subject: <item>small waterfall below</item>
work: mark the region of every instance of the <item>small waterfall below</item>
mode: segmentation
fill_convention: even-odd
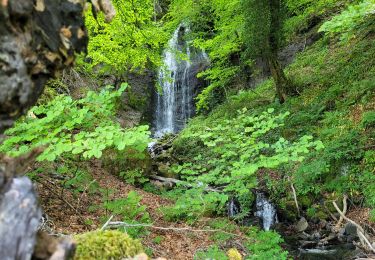
[[[154,118],[154,136],[159,138],[168,133],[176,133],[183,129],[186,123],[195,113],[194,97],[196,96],[198,88],[201,84],[196,76],[201,71],[208,65],[208,58],[206,53],[197,50],[191,47],[190,42],[185,40],[185,35],[189,34],[190,30],[188,26],[184,25],[180,25],[175,31],[168,44],[168,48],[164,52],[164,67],[159,70],[158,79],[158,83],[161,89],[161,93],[156,93],[155,103],[156,107]],[[181,52],[187,59],[181,59]]]
[[[266,198],[265,194],[261,193],[257,193],[256,196],[256,209],[255,216],[259,217],[262,221],[263,228],[265,231],[269,231],[274,224],[278,222],[277,213],[276,209],[272,203]]]
[[[233,196],[228,203],[227,208],[227,215],[231,218],[235,218],[241,211],[239,202]]]

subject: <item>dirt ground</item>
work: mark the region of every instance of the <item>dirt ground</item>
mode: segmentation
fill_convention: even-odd
[[[99,204],[102,202],[100,195],[89,195],[85,191],[75,197],[69,190],[64,190],[52,178],[42,180],[37,186],[43,209],[48,219],[45,226],[52,231],[59,234],[75,234],[95,230],[101,227],[101,223],[100,218],[107,215],[104,210],[90,211],[90,205]],[[164,257],[168,259],[193,259],[194,254],[199,250],[206,249],[213,243],[209,238],[209,233],[201,232],[150,229],[151,233],[141,240],[145,247],[152,249],[153,257]],[[146,206],[153,222],[153,226],[171,228],[189,228],[196,229],[205,228],[201,226],[190,227],[184,223],[166,222],[158,208],[172,204],[168,200],[157,195],[149,193],[125,183],[120,179],[115,176],[110,174],[103,169],[98,162],[93,162],[90,168],[92,176],[102,189],[109,188],[113,190],[112,199],[126,197],[130,191],[135,191],[142,196],[142,204]],[[153,241],[156,237],[160,238],[157,244]]]

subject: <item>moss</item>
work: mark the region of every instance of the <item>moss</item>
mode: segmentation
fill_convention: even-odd
[[[298,217],[298,211],[297,209],[294,201],[290,201],[284,200],[279,203],[281,208],[280,211],[280,213],[283,219],[293,222],[297,221]]]
[[[74,237],[78,244],[75,258],[74,259],[78,260],[101,259],[122,259],[128,257],[133,257],[139,254],[143,253],[143,248],[140,242],[131,238],[125,233],[118,231],[95,231],[77,235]]]
[[[229,259],[230,260],[241,260],[243,259],[242,256],[236,248],[232,248],[228,250],[227,255]]]
[[[304,197],[299,198],[299,203],[300,203],[302,207],[309,208],[312,204],[313,202],[311,198],[307,196],[302,196]]]

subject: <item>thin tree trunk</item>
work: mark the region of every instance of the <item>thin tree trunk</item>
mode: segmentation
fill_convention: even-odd
[[[288,93],[288,89],[292,86],[290,82],[287,78],[280,64],[276,58],[274,58],[270,55],[268,58],[268,61],[272,76],[275,82],[277,96],[280,102],[280,103],[284,103],[287,98]]]

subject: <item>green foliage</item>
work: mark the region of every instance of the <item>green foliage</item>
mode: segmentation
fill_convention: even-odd
[[[204,260],[208,259],[227,260],[229,259],[224,251],[218,248],[218,246],[214,245],[216,246],[212,246],[208,249],[204,251],[197,252],[194,257],[194,260]]]
[[[153,243],[157,244],[161,244],[161,242],[162,242],[164,238],[161,236],[157,236],[152,240],[153,242]]]
[[[375,209],[373,209],[372,211],[371,209],[370,216],[370,220],[373,222],[375,222]]]
[[[87,58],[92,61],[89,63],[84,62],[83,57],[79,61],[79,65],[89,71],[99,67],[101,72],[107,72],[111,71],[112,74],[120,75],[131,70],[141,72],[150,64],[158,67],[161,63],[160,49],[166,40],[167,36],[162,29],[159,23],[154,21],[154,2],[151,0],[117,0],[113,1],[117,14],[111,23],[105,23],[104,14],[99,14],[96,21],[90,10],[85,13],[86,23],[90,38]]]
[[[104,201],[103,208],[110,212],[110,214],[121,218],[122,221],[130,225],[145,224],[151,224],[151,219],[146,209],[146,206],[142,205],[141,204],[142,197],[135,192],[136,191],[132,191],[128,193],[127,198],[123,198],[117,199]],[[133,237],[138,237],[146,233],[145,227],[140,226],[138,227],[124,227],[120,229],[124,231]]]
[[[65,182],[63,184],[64,187],[72,190],[74,195],[77,195],[83,192],[87,191],[88,194],[91,195],[95,193],[99,190],[99,186],[98,184],[92,177],[89,173],[83,170],[78,169],[74,174],[74,175]],[[69,176],[69,173],[64,171],[58,174],[64,174]]]
[[[193,42],[194,46],[204,50],[208,53],[212,65],[198,76],[210,81],[210,85],[201,92],[197,98],[197,109],[200,110],[208,109],[211,102],[214,102],[215,97],[215,93],[222,91],[230,85],[234,83],[234,79],[239,76],[240,69],[239,60],[244,30],[243,26],[244,18],[241,7],[240,0],[230,1],[220,0],[206,1],[208,0],[200,1],[187,0],[189,1],[172,0],[170,11],[168,15],[170,17],[172,26],[176,26],[180,23],[186,21],[191,24],[193,33],[190,37],[194,39]]]
[[[245,20],[246,35],[245,37],[246,51],[250,58],[265,57],[277,54],[280,47],[283,34],[282,33],[282,28],[286,10],[284,1],[274,0],[263,1],[251,0],[242,0],[244,10],[246,19]]]
[[[207,193],[202,189],[197,188],[193,189],[185,190],[180,190],[177,197],[177,200],[174,206],[168,207],[163,208],[162,210],[166,219],[170,221],[174,221],[183,219],[189,223],[193,223],[198,220],[202,217],[207,216],[211,216],[214,214],[222,213],[222,211],[225,207],[228,196],[223,194],[212,192]]]
[[[134,170],[129,170],[122,172],[119,173],[120,177],[124,179],[128,184],[135,185],[142,185],[150,180],[145,175],[141,169],[132,169]]]
[[[280,244],[284,242],[280,235],[275,232],[271,232],[259,231],[255,229],[250,229],[247,233],[247,235],[256,240],[250,242],[245,245],[251,253],[245,258],[250,260],[255,259],[277,259],[284,260],[288,259],[288,252],[283,250],[280,245]]]
[[[121,95],[127,86],[125,83],[119,89],[114,92],[112,87],[107,87],[98,94],[90,90],[85,98],[78,100],[74,100],[69,96],[59,96],[46,105],[35,107],[31,110],[32,114],[17,122],[15,126],[6,132],[7,138],[0,147],[0,152],[5,152],[12,156],[17,156],[28,152],[34,148],[44,146],[45,150],[38,158],[39,161],[53,161],[60,156],[68,155],[79,155],[86,159],[95,157],[100,158],[105,150],[112,148],[121,151],[135,151],[141,154],[146,150],[149,139],[149,132],[147,126],[142,126],[131,129],[122,129],[118,123],[114,121],[114,116],[116,105],[116,101]]]
[[[334,12],[337,9],[341,7],[344,2],[350,2],[348,1],[326,0],[286,0],[286,5],[288,9],[289,15],[285,22],[284,29],[287,38],[291,39],[298,32],[304,31],[316,25],[315,23],[320,20]]]
[[[347,9],[340,14],[336,16],[331,20],[326,22],[320,27],[319,31],[327,33],[329,35],[340,35],[340,39],[346,42],[359,33],[357,32],[367,28],[370,24],[374,24],[375,4],[375,0],[365,0],[358,4],[349,5]]]
[[[196,39],[194,43],[197,46],[207,51],[209,55],[212,66],[197,76],[202,77],[210,82],[210,85],[201,92],[197,98],[197,109],[199,110],[208,109],[208,105],[212,102],[213,93],[219,89],[228,88],[228,87],[238,75],[241,70],[241,68],[238,60],[233,62],[234,57],[239,58],[242,46],[244,30],[243,26],[244,22],[244,17],[241,11],[241,5],[239,0],[232,1],[216,0],[211,2],[211,11],[214,18],[214,36],[208,39]]]
[[[212,233],[211,239],[219,243],[224,243],[229,240],[234,239],[234,235],[229,234],[235,232],[235,231],[238,227],[233,223],[227,219],[213,219],[209,224],[209,225],[212,229],[225,231],[227,233],[221,232],[217,232],[213,234]]]
[[[94,232],[85,233],[74,236],[74,238],[77,242],[77,246],[76,253],[74,259],[78,260],[101,259],[122,259],[135,256],[139,254],[143,253],[143,248],[141,244],[138,240],[133,239],[126,234],[122,232],[118,231],[92,231]]]
[[[363,116],[362,121],[361,123],[364,128],[374,128],[375,126],[375,111],[368,111],[370,112],[366,112]]]
[[[289,114],[288,112],[277,115],[275,115],[273,109],[257,114],[251,114],[244,108],[235,118],[218,120],[214,126],[198,129],[193,132],[188,132],[189,136],[184,136],[184,131],[181,137],[187,139],[191,138],[196,139],[201,149],[205,149],[205,155],[199,153],[184,164],[175,166],[174,170],[184,179],[194,186],[208,187],[206,186],[223,187],[224,192],[231,193],[240,198],[248,198],[247,204],[252,205],[249,200],[252,196],[250,190],[257,186],[257,179],[256,174],[259,169],[276,169],[288,163],[299,163],[303,161],[307,155],[313,150],[319,150],[323,148],[321,141],[313,141],[311,136],[304,136],[293,142],[288,141],[279,135],[276,131],[284,125],[284,121]],[[190,201],[190,205],[200,202],[197,198],[181,198],[177,201],[177,205],[184,204],[179,200],[184,200],[185,203]],[[194,190],[193,195],[202,194]],[[179,206],[179,212],[184,212],[180,209],[184,206]],[[188,213],[193,214],[194,210]],[[210,192],[212,195],[216,192]],[[220,193],[216,193],[218,197]]]

